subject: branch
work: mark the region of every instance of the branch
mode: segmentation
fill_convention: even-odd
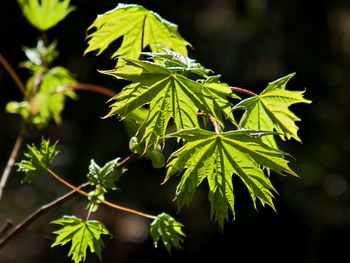
[[[52,171],[50,171],[54,174],[49,173],[56,179],[73,189],[73,190],[50,202],[42,206],[32,214],[28,217],[21,223],[16,226],[1,240],[0,245],[0,249],[6,245],[9,241],[19,234],[28,227],[39,218],[55,208],[60,206],[71,199],[79,193],[85,196],[89,195],[85,192],[81,189],[89,185],[90,183],[86,182],[77,187],[74,186],[64,180]],[[157,217],[150,215],[134,210],[126,208],[120,206],[107,201],[102,202],[108,206],[112,207],[116,209],[132,213],[145,217],[153,219]],[[133,154],[124,159],[117,167],[119,169],[123,168],[128,164],[136,160],[137,155]],[[8,220],[7,222],[0,232],[3,234],[8,230],[11,224]]]
[[[117,93],[105,87],[97,85],[91,84],[81,83],[79,83],[74,86],[66,86],[59,90],[59,92],[67,90],[78,90],[89,91],[99,93],[104,95],[110,98],[114,97]]]
[[[1,53],[0,54],[0,64],[2,64],[2,65],[11,77],[16,84],[19,89],[24,96],[26,95],[26,88],[25,86],[19,77],[16,72],[13,68]]]
[[[136,154],[132,154],[128,156],[120,162],[117,166],[118,169],[122,169],[123,168],[134,161],[138,158],[138,155]]]
[[[253,92],[252,91],[237,87],[230,87],[231,90],[237,92],[245,94],[251,96],[256,96],[259,95]]]
[[[5,186],[10,175],[14,164],[21,146],[22,144],[24,134],[24,130],[23,125],[20,132],[20,133],[17,138],[10,155],[4,171],[1,178],[0,185],[0,200],[1,200]]]
[[[132,209],[115,204],[105,200],[100,200],[101,202],[102,203],[112,208],[126,212],[138,215],[144,217],[152,219],[154,219],[157,217],[149,214],[148,214]],[[86,197],[89,197],[89,194],[86,192],[78,188],[66,181],[61,177],[53,171],[51,169],[47,168],[47,172],[53,177],[60,182],[70,188],[82,195]]]
[[[39,218],[44,215],[46,214],[53,209],[60,206],[77,195],[77,191],[73,190],[50,202],[42,206],[38,209],[21,223],[17,225],[5,236],[0,243],[0,249],[6,245],[9,241],[19,234],[28,227]],[[80,190],[90,184],[89,183],[85,183],[76,188]]]

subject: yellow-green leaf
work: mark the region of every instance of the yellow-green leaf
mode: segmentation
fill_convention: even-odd
[[[187,60],[191,65],[178,65],[175,67],[169,66],[169,63],[163,64],[142,60],[127,59],[123,58],[122,66],[117,66],[116,70],[106,71],[102,71],[102,73],[108,74],[120,79],[124,79],[134,82],[126,87],[116,96],[112,100],[111,110],[106,117],[117,115],[122,119],[131,112],[145,105],[149,105],[149,110],[148,115],[139,128],[139,132],[142,132],[140,141],[145,144],[145,150],[151,149],[155,149],[160,138],[165,135],[169,121],[173,118],[177,130],[198,127],[197,112],[201,111],[216,118],[223,128],[222,116],[225,116],[235,124],[231,109],[232,104],[227,98],[235,96],[227,86],[219,82],[210,78],[201,82],[190,79],[184,74],[188,72],[201,74],[204,72],[202,68],[198,63],[196,68],[193,61]],[[176,54],[177,57],[182,55]]]
[[[84,54],[92,51],[96,51],[100,54],[114,41],[122,37],[123,39],[120,47],[113,53],[112,58],[118,56],[122,56],[135,59],[139,58],[141,51],[148,46],[152,51],[156,52],[160,50],[156,44],[187,56],[187,48],[190,44],[182,38],[177,29],[176,25],[169,22],[162,18],[157,14],[139,5],[133,5],[119,4],[116,8],[101,15],[100,14],[87,30],[97,29],[87,36],[88,40],[88,46]]]
[[[288,165],[288,161],[284,158],[285,153],[270,147],[263,143],[260,136],[271,135],[267,132],[243,131],[230,131],[219,134],[197,128],[184,130],[171,134],[167,135],[168,138],[175,137],[184,139],[187,143],[182,147],[171,155],[167,166],[168,170],[164,182],[174,175],[181,175],[181,179],[176,191],[176,197],[179,208],[190,203],[197,188],[206,178],[209,186],[209,198],[211,205],[211,215],[222,229],[224,221],[228,219],[228,209],[235,216],[234,203],[234,187],[232,181],[233,174],[239,177],[243,182],[247,188],[253,201],[255,209],[257,198],[264,207],[265,203],[274,209],[273,199],[273,193],[276,192],[268,176],[264,174],[262,167],[266,167],[282,175],[287,174],[296,175]]]
[[[61,21],[71,12],[76,9],[69,5],[71,0],[18,0],[18,2],[26,19],[35,27],[39,30],[45,31],[51,28]]]
[[[295,122],[301,119],[288,109],[290,105],[298,103],[311,103],[311,101],[306,99],[303,97],[304,91],[294,91],[286,90],[286,83],[296,74],[290,74],[275,81],[268,84],[267,88],[261,92],[258,96],[252,97],[242,101],[235,106],[234,109],[238,109],[240,108],[246,110],[240,122],[241,127],[249,129],[267,131],[277,131],[282,139],[288,139],[293,138],[298,141],[301,141],[297,134],[298,128]],[[277,146],[273,136],[267,136],[262,140],[270,146],[277,148]]]
[[[64,227],[52,233],[57,234],[55,242],[50,246],[53,247],[60,245],[62,246],[70,242],[71,242],[71,247],[68,256],[71,256],[72,260],[76,263],[83,262],[86,260],[87,249],[89,248],[91,253],[95,253],[101,261],[101,251],[103,247],[103,240],[101,239],[101,235],[110,235],[110,233],[102,223],[96,220],[92,220],[86,221],[73,216],[65,216],[60,219],[52,222],[54,224],[62,225]]]

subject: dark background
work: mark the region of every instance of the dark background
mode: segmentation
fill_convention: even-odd
[[[114,239],[105,239],[105,248],[102,254],[104,262],[166,262],[226,260],[233,262],[321,262],[349,262],[350,224],[349,183],[350,142],[349,137],[350,41],[350,2],[345,0],[321,1],[216,0],[180,1],[155,0],[126,2],[141,4],[179,26],[179,31],[193,46],[189,54],[207,67],[222,75],[222,80],[232,85],[260,92],[271,81],[292,72],[298,72],[288,87],[295,90],[306,90],[305,97],[314,101],[311,105],[302,104],[291,107],[303,121],[299,125],[302,144],[295,141],[281,142],[281,148],[296,157],[290,163],[301,179],[272,175],[272,181],[279,192],[276,201],[277,215],[272,209],[259,206],[256,213],[246,190],[236,180],[236,220],[225,224],[224,231],[220,232],[217,225],[210,221],[210,212],[206,186],[201,186],[191,205],[177,214],[172,199],[177,180],[173,180],[164,186],[160,186],[165,171],[152,169],[151,164],[142,160],[132,164],[120,184],[122,190],[108,197],[115,202],[153,214],[165,211],[184,223],[187,236],[182,250],[176,251],[170,256],[163,247],[155,250],[148,234],[149,221],[104,207],[93,217],[104,222],[114,235]],[[59,126],[53,124],[41,131],[31,131],[26,142],[38,142],[42,136],[60,140],[60,155],[55,167],[63,177],[77,185],[83,182],[91,157],[101,164],[118,156],[124,157],[129,154],[127,144],[128,138],[122,125],[112,118],[103,121],[100,117],[108,111],[107,98],[99,94],[79,93],[79,101],[69,101],[63,115],[63,123]],[[56,63],[69,68],[80,82],[100,84],[117,91],[122,88],[122,83],[97,73],[96,69],[109,69],[113,63],[107,59],[111,51],[97,58],[92,54],[82,55],[86,47],[85,32],[96,16],[115,7],[118,1],[72,0],[77,9],[48,33],[49,39],[59,39],[58,48],[61,54]],[[86,215],[84,198],[76,198],[48,215],[42,217],[0,251],[0,262],[67,262],[67,247],[50,249],[55,226],[48,223],[64,214]],[[13,173],[0,204],[0,227],[9,217],[17,224],[34,210],[69,190],[44,174],[31,185],[21,185],[21,175]],[[0,51],[15,68],[25,57],[21,50],[22,46],[35,46],[39,33],[26,22],[14,0],[0,0]],[[20,119],[16,116],[3,113],[6,102],[21,99],[21,94],[4,69],[0,69],[0,171],[4,168],[18,132]],[[29,76],[25,69],[17,69],[23,81]],[[86,262],[99,262],[95,255],[90,255]]]

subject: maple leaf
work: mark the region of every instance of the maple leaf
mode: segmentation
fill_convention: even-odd
[[[19,167],[16,171],[25,173],[25,177],[23,178],[22,182],[26,183],[30,183],[37,176],[47,169],[47,168],[53,161],[59,152],[60,151],[56,150],[57,141],[51,145],[49,140],[42,139],[40,144],[40,148],[38,148],[34,145],[27,145],[27,152],[23,155],[27,158],[15,164]]]
[[[209,198],[211,205],[211,217],[215,219],[221,228],[223,227],[223,222],[228,219],[228,209],[235,217],[234,202],[234,189],[232,181],[232,175],[235,174],[241,179],[247,188],[253,201],[255,209],[257,198],[264,207],[265,203],[275,209],[272,198],[276,191],[269,179],[263,172],[262,167],[266,167],[282,175],[286,174],[297,175],[288,167],[288,162],[284,157],[286,154],[263,143],[260,136],[269,135],[271,132],[247,131],[231,131],[218,134],[198,128],[179,131],[165,136],[168,138],[175,137],[184,139],[187,143],[169,157],[168,168],[164,183],[172,176],[178,174],[182,174],[180,182],[177,187],[176,194],[177,203],[180,208],[191,201],[196,189],[204,179],[207,179],[209,186]]]
[[[108,190],[116,190],[120,189],[114,183],[118,182],[121,176],[127,169],[124,168],[120,169],[117,168],[117,165],[120,157],[108,162],[101,168],[94,160],[91,160],[89,167],[89,171],[87,175],[87,178],[90,184],[96,188],[90,192],[88,197],[89,201],[88,208],[93,212],[97,211],[99,205],[104,198],[104,194],[108,192]]]
[[[173,247],[178,249],[181,248],[181,243],[183,242],[182,237],[185,236],[181,228],[183,228],[183,224],[178,222],[172,217],[166,213],[162,213],[155,218],[151,224],[150,229],[150,234],[153,239],[155,248],[157,248],[159,239],[161,239],[168,252],[171,253],[171,248]]]
[[[76,94],[70,90],[64,90],[64,87],[68,86],[75,85],[76,81],[72,78],[70,72],[66,69],[62,67],[54,67],[44,74],[41,70],[36,71],[32,77],[27,80],[27,91],[32,92],[35,85],[34,83],[40,74],[42,79],[38,91],[35,91],[35,95],[28,101],[18,102],[12,101],[7,104],[6,111],[10,113],[20,114],[26,122],[33,124],[40,128],[46,127],[52,118],[59,125],[61,121],[61,114],[64,108],[66,97],[73,99],[77,98]]]
[[[155,149],[160,138],[164,136],[170,119],[174,120],[177,130],[196,127],[199,127],[197,116],[199,110],[209,115],[214,116],[223,127],[222,116],[223,115],[234,123],[235,122],[231,109],[232,105],[227,98],[230,97],[236,97],[228,86],[218,81],[218,77],[209,77],[205,80],[195,81],[184,75],[184,73],[195,73],[199,71],[203,74],[203,69],[200,65],[197,71],[193,62],[188,60],[191,66],[185,64],[174,67],[169,67],[165,64],[161,64],[144,60],[138,60],[122,58],[124,62],[122,66],[117,66],[116,70],[104,71],[100,72],[133,82],[122,90],[119,94],[112,98],[111,110],[106,117],[117,115],[122,119],[131,112],[149,103],[149,111],[147,117],[141,125],[138,132],[142,132],[140,141],[145,143],[145,150],[151,148]],[[175,62],[181,54],[176,54]]]
[[[89,248],[91,253],[95,253],[101,261],[101,250],[103,246],[103,240],[101,239],[101,235],[110,235],[110,233],[102,223],[98,221],[94,220],[85,221],[74,216],[65,216],[60,219],[56,220],[50,223],[61,225],[64,227],[52,233],[57,234],[55,242],[50,246],[53,247],[60,245],[62,246],[71,241],[71,247],[68,256],[71,256],[72,260],[76,263],[83,261],[85,261],[86,257],[87,249]]]
[[[71,12],[76,8],[69,5],[71,0],[62,0],[64,1],[58,0],[17,0],[21,8],[23,13],[28,21],[35,27],[41,31],[45,31],[49,29],[54,26],[61,21]]]
[[[127,169],[119,169],[117,168],[117,164],[120,159],[121,158],[117,158],[117,159],[108,162],[102,167],[101,167],[93,160],[91,160],[89,167],[89,171],[87,175],[87,177],[91,185],[100,185],[104,191],[105,192],[106,192],[110,189],[111,190],[116,190],[118,189],[116,185],[115,186],[115,182],[119,181],[120,178],[123,173]]]
[[[176,25],[169,22],[162,18],[157,14],[139,5],[118,4],[116,8],[103,14],[98,16],[88,29],[97,28],[94,32],[88,35],[88,46],[84,54],[93,51],[98,51],[98,55],[102,53],[110,44],[119,38],[124,37],[121,46],[113,53],[112,58],[120,56],[137,59],[143,49],[149,46],[151,50],[155,52],[159,51],[157,44],[175,51],[182,54],[187,55],[187,46],[191,45],[182,38],[177,29]]]
[[[268,84],[267,88],[262,91],[259,95],[244,100],[238,103],[233,109],[244,109],[245,111],[240,122],[240,126],[248,129],[268,131],[277,131],[283,140],[293,138],[298,141],[301,141],[297,134],[298,128],[295,122],[300,120],[288,107],[293,104],[298,103],[311,103],[311,101],[303,98],[304,91],[294,91],[286,90],[286,85],[288,82],[295,74],[293,73],[279,79]],[[277,145],[273,136],[267,136],[262,140],[272,147],[277,148]]]

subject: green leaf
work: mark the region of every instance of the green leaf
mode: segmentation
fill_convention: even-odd
[[[262,167],[266,167],[282,175],[286,174],[297,175],[288,167],[288,162],[284,157],[286,154],[263,143],[260,136],[270,135],[270,132],[243,131],[231,131],[218,134],[197,128],[184,130],[171,134],[167,135],[168,138],[175,137],[184,139],[187,143],[182,147],[171,155],[167,166],[168,170],[164,182],[166,182],[172,175],[181,174],[181,180],[177,187],[176,194],[177,203],[179,208],[190,203],[197,187],[199,186],[204,179],[207,179],[209,186],[209,198],[211,205],[211,217],[215,219],[222,229],[225,220],[228,220],[228,209],[235,217],[234,202],[234,189],[232,181],[232,175],[234,174],[240,178],[247,188],[253,201],[253,204],[256,209],[256,198],[260,201],[263,206],[266,204],[270,206],[274,209],[273,199],[273,192],[277,192],[276,191],[270,181],[269,177],[264,174]]]
[[[33,48],[28,47],[24,47],[23,49],[26,56],[28,60],[24,62],[21,63],[20,66],[31,70],[35,72],[36,71],[40,69],[40,67],[46,67],[50,65],[54,59],[56,59],[59,53],[56,48],[57,48],[57,41],[52,42],[49,46],[46,46],[43,40],[39,39],[37,43],[37,46]]]
[[[27,158],[15,164],[19,167],[16,171],[25,173],[25,176],[22,182],[27,183],[31,183],[33,179],[47,169],[47,168],[52,162],[59,152],[60,151],[56,150],[57,141],[51,145],[49,140],[42,139],[41,141],[40,148],[38,148],[34,145],[27,145],[27,152],[23,155]]]
[[[69,5],[71,0],[17,0],[20,6],[24,15],[29,22],[40,31],[45,31],[51,28],[61,21],[71,12],[76,8]]]
[[[278,132],[283,140],[293,138],[298,141],[301,141],[297,134],[298,128],[295,123],[295,122],[300,120],[288,107],[293,104],[298,103],[311,103],[311,101],[303,98],[304,91],[294,91],[286,90],[286,85],[288,82],[295,74],[293,73],[268,84],[267,88],[261,92],[258,96],[252,97],[242,101],[235,106],[234,109],[244,109],[245,111],[240,122],[240,126],[244,128],[256,130],[273,131]],[[267,136],[262,140],[272,147],[277,148],[277,146],[273,136]]]
[[[29,121],[36,125],[38,128],[42,128],[48,125],[49,121],[53,118],[58,125],[61,121],[61,114],[64,108],[66,97],[69,97],[76,100],[76,95],[73,91],[63,89],[68,86],[73,86],[77,83],[72,77],[69,71],[62,67],[56,67],[51,69],[47,73],[42,76],[42,80],[40,84],[39,89],[33,97],[30,102],[31,119]],[[33,77],[29,79],[27,85],[30,91],[35,86],[34,83],[36,79],[36,74]]]
[[[123,36],[123,40],[120,47],[113,53],[112,58],[120,56],[137,59],[143,49],[149,46],[151,50],[155,52],[159,51],[157,44],[182,54],[187,55],[187,48],[190,44],[182,38],[177,29],[177,26],[169,22],[162,18],[157,14],[139,5],[133,5],[119,4],[116,8],[97,17],[88,30],[95,28],[97,29],[86,37],[89,39],[87,48],[85,54],[92,51],[98,51],[98,55],[102,53],[111,43]]]
[[[92,220],[86,221],[73,216],[65,216],[60,219],[50,223],[57,224],[63,226],[62,228],[52,233],[57,234],[55,242],[50,246],[53,247],[59,245],[63,246],[69,242],[71,242],[71,247],[68,254],[75,263],[85,261],[88,247],[91,253],[95,253],[101,261],[101,251],[104,245],[100,235],[110,235],[110,233],[102,223],[96,220]]]
[[[158,215],[151,224],[150,229],[150,234],[153,239],[155,248],[157,248],[159,239],[162,241],[169,253],[171,253],[171,248],[173,247],[177,249],[181,248],[181,244],[184,240],[181,238],[185,236],[181,228],[183,228],[183,224],[179,223],[173,218],[169,215],[165,213],[161,213],[163,214]]]
[[[169,121],[173,118],[177,130],[196,127],[199,126],[197,115],[198,111],[200,110],[209,115],[213,116],[223,125],[221,120],[223,115],[234,123],[235,121],[232,114],[231,107],[232,106],[227,97],[236,97],[231,91],[229,87],[218,82],[202,81],[194,81],[182,74],[188,70],[186,67],[169,68],[165,65],[148,61],[123,58],[124,64],[111,71],[102,71],[102,73],[111,75],[119,79],[124,79],[134,82],[126,87],[116,96],[112,100],[111,110],[106,117],[117,115],[122,119],[126,117],[130,112],[149,104],[149,113],[139,129],[140,141],[145,144],[145,150],[152,149],[156,149],[159,139],[165,135]]]
[[[116,190],[119,188],[114,183],[118,182],[125,169],[119,169],[117,168],[117,164],[120,159],[121,158],[116,158],[116,159],[108,162],[102,167],[101,167],[92,159],[89,166],[89,171],[87,175],[87,179],[88,179],[91,185],[98,185],[102,188],[105,193],[109,190]]]

